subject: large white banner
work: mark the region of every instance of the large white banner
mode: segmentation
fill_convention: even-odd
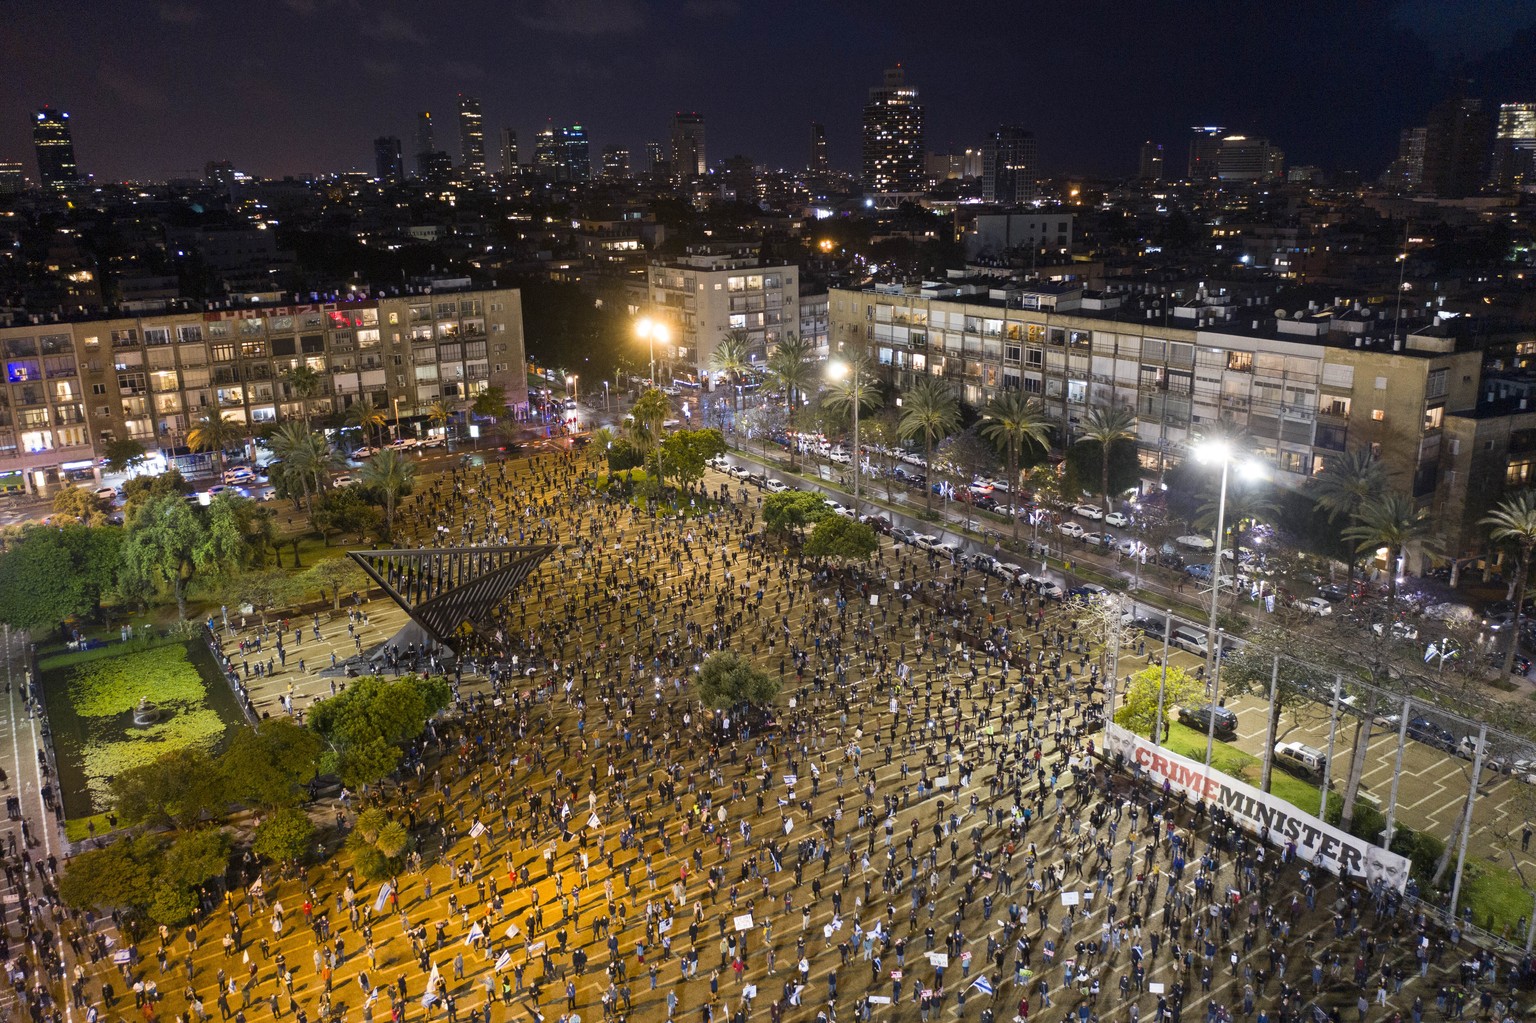
[[[1115,723],[1109,723],[1106,738],[1106,754],[1119,754],[1148,773],[1159,788],[1165,780],[1175,789],[1182,790],[1191,797],[1225,809],[1241,826],[1257,835],[1267,828],[1269,843],[1281,848],[1294,841],[1296,856],[1341,876],[1383,881],[1389,887],[1402,893],[1409,875],[1410,861],[1328,824],[1285,801],[1220,772],[1158,746]]]

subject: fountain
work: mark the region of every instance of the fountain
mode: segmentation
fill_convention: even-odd
[[[147,697],[142,697],[138,705],[133,712],[133,724],[138,727],[145,727],[157,723],[161,716],[161,711],[156,705],[148,701]]]

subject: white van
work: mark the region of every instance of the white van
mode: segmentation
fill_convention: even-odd
[[[1202,656],[1206,656],[1209,650],[1206,630],[1196,628],[1192,626],[1179,626],[1174,629],[1169,638],[1170,644],[1186,651]]]

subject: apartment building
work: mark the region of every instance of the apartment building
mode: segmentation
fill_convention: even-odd
[[[785,332],[802,328],[799,292],[799,271],[795,265],[766,263],[747,249],[730,248],[693,251],[681,257],[652,263],[647,268],[647,306],[641,313],[668,324],[669,342],[657,346],[658,376],[670,379],[663,370],[670,370],[672,377],[690,384],[704,384],[712,378],[711,359],[726,331],[741,330],[748,336],[754,361],[760,363]]]
[[[1000,391],[1014,388],[1040,397],[1049,413],[1073,429],[1090,406],[1124,403],[1137,409],[1139,457],[1149,483],[1179,461],[1202,427],[1228,418],[1247,430],[1280,483],[1295,487],[1320,470],[1331,455],[1362,445],[1378,445],[1387,464],[1426,506],[1436,492],[1446,411],[1474,405],[1481,358],[1436,323],[1391,340],[1389,325],[1367,308],[1278,310],[1216,291],[1200,291],[1183,303],[1132,288],[1093,293],[1076,284],[1044,285],[955,273],[946,281],[905,288],[833,289],[829,295],[832,350],[865,350],[898,388],[925,374],[952,380],[958,398],[979,407]]]
[[[419,294],[291,304],[213,305],[195,311],[67,322],[32,323],[0,328],[6,375],[0,390],[0,489],[46,492],[60,483],[99,479],[99,459],[113,438],[134,438],[151,451],[185,449],[187,431],[204,415],[222,415],[256,430],[280,420],[324,416],[367,397],[390,418],[406,418],[441,400],[460,406],[491,386],[503,388],[513,408],[527,403],[522,314],[518,290],[447,290],[441,284]],[[301,364],[321,374],[320,392],[304,403],[293,393],[284,374]]]

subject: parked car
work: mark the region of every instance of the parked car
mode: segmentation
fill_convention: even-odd
[[[333,478],[332,482],[334,486],[339,487],[347,486],[353,484],[356,480],[349,474],[340,474]]]
[[[1068,521],[1064,523],[1058,528],[1058,532],[1062,535],[1072,538],[1080,538],[1084,536],[1086,531],[1081,525],[1075,522]]]
[[[1275,764],[1301,777],[1310,778],[1319,777],[1325,772],[1327,755],[1322,751],[1299,742],[1292,741],[1277,745],[1275,749]]]
[[[1102,508],[1096,506],[1086,505],[1077,505],[1072,508],[1073,514],[1093,520],[1102,520],[1105,514]]]
[[[852,509],[835,501],[829,499],[825,501],[827,506],[834,514],[847,518],[854,518],[854,513]]]
[[[876,514],[866,514],[859,517],[859,521],[869,526],[879,534],[892,534],[892,522],[887,516]]]
[[[1196,551],[1211,551],[1214,547],[1214,541],[1209,537],[1193,534],[1176,537],[1174,542],[1179,545]]]
[[[891,535],[896,542],[909,545],[915,543],[915,538],[918,534],[914,531],[905,527],[894,527],[891,531]]]
[[[780,480],[776,478],[769,478],[764,481],[763,486],[765,489],[773,493],[780,493],[787,492],[790,488]]]
[[[1121,540],[1117,545],[1116,550],[1122,555],[1128,557],[1139,557],[1146,547],[1144,543],[1138,540],[1132,539]]]
[[[1107,595],[1108,591],[1104,587],[1090,583],[1084,583],[1067,591],[1067,598],[1082,601],[1095,600]]]
[[[254,482],[256,478],[256,474],[250,467],[242,465],[229,468],[224,471],[222,477],[224,484],[243,484]]]
[[[1065,592],[1061,586],[1053,581],[1047,580],[1036,580],[1034,585],[1043,598],[1060,601],[1065,598]]]
[[[1207,563],[1200,562],[1188,565],[1185,569],[1186,574],[1200,581],[1209,581],[1211,574],[1211,566]]]
[[[1123,513],[1117,511],[1108,513],[1104,519],[1106,525],[1121,528],[1130,527],[1130,518]]]
[[[928,551],[940,542],[940,538],[932,534],[915,533],[913,537],[913,544],[923,550]]]
[[[1297,610],[1320,617],[1328,616],[1333,613],[1333,607],[1328,601],[1321,597],[1310,597],[1293,601],[1292,606]]]
[[[114,487],[108,486],[104,486],[94,491],[94,496],[98,501],[110,502],[115,500],[118,496],[117,491]]]
[[[1147,636],[1158,639],[1163,638],[1165,629],[1166,621],[1162,618],[1143,616],[1133,617],[1132,625]]]
[[[1331,603],[1337,603],[1349,597],[1349,590],[1337,584],[1331,583],[1318,587],[1318,596]]]
[[[1449,730],[1422,716],[1411,718],[1407,730],[1408,736],[1422,743],[1446,750],[1452,750],[1456,742],[1455,736]]]
[[[1086,544],[1093,546],[1113,547],[1116,542],[1116,538],[1111,534],[1107,532],[1094,532],[1085,534],[1082,538]]]
[[[997,565],[995,573],[1001,578],[1019,585],[1027,583],[1031,577],[1027,570],[1015,563],[1005,562]]]
[[[933,544],[928,548],[930,552],[941,557],[947,557],[953,560],[957,560],[962,556],[962,551],[959,545],[953,542],[940,542]]]
[[[1209,703],[1190,707],[1180,706],[1178,713],[1179,720],[1184,724],[1201,732],[1210,730],[1213,716],[1215,725],[1214,732],[1216,737],[1228,739],[1236,737],[1238,721],[1236,714],[1231,710],[1222,706],[1213,706]]]

